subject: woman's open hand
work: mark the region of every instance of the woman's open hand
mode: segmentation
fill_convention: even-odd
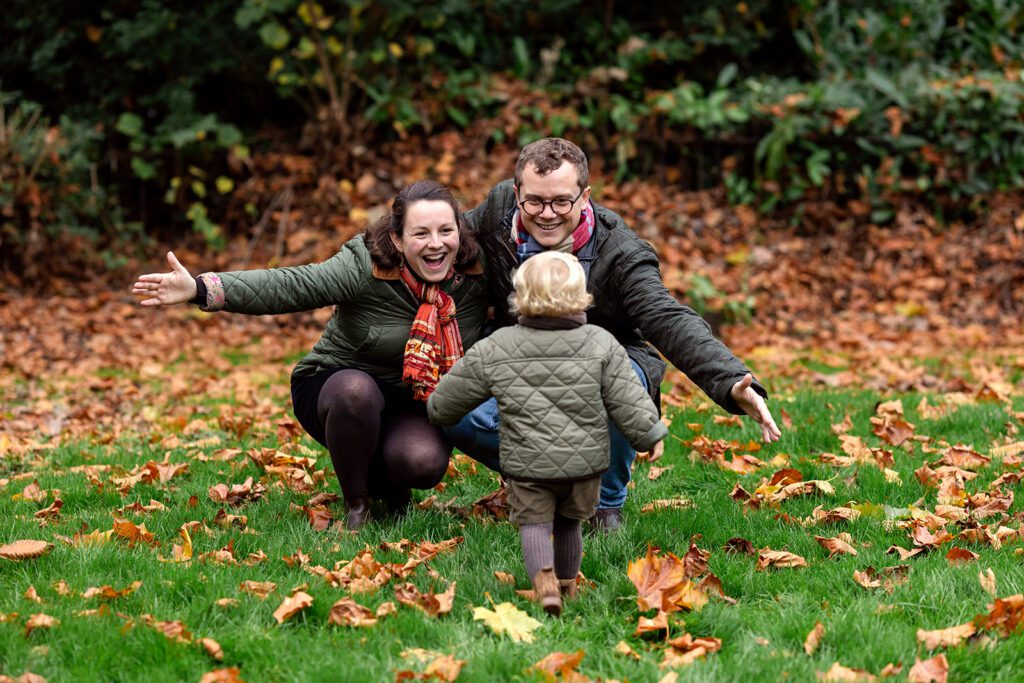
[[[196,296],[197,289],[195,281],[189,272],[177,259],[172,252],[167,252],[167,258],[172,270],[168,273],[155,273],[141,275],[133,285],[132,293],[138,296],[145,297],[140,303],[144,306],[171,305],[188,302]]]

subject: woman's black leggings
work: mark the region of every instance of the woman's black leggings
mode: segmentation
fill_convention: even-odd
[[[328,449],[345,499],[350,501],[356,498],[385,498],[402,493],[409,488],[429,489],[440,482],[447,471],[451,449],[441,429],[431,424],[427,418],[424,404],[401,396],[389,396],[370,375],[360,370],[343,369],[316,383],[322,385],[315,399],[315,414],[311,393],[293,383],[293,399],[297,416],[308,432]]]

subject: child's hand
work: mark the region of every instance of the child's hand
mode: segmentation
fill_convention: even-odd
[[[731,388],[731,395],[741,409],[756,422],[760,425],[762,432],[763,442],[770,443],[780,439],[781,432],[777,426],[763,398],[751,388],[752,376],[749,372]]]

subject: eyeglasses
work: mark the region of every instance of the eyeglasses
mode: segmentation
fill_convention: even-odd
[[[538,216],[543,213],[546,206],[550,206],[552,211],[559,216],[568,214],[572,209],[576,201],[578,201],[586,188],[580,190],[576,197],[572,199],[560,198],[548,201],[543,201],[536,199],[528,199],[520,202],[520,206],[524,212],[531,216]]]

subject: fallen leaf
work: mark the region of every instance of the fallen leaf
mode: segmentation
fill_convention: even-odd
[[[825,672],[817,672],[817,676],[818,680],[828,683],[865,683],[877,680],[875,676],[861,669],[852,669],[835,662],[829,670]]]
[[[757,552],[754,546],[749,540],[743,538],[735,537],[730,539],[724,544],[723,549],[728,553],[755,555]]]
[[[515,585],[515,577],[511,574],[497,570],[493,572],[496,579],[501,583],[509,585]]]
[[[529,668],[541,672],[547,680],[571,680],[572,675],[577,674],[576,669],[584,657],[584,650],[578,650],[574,653],[552,652]]]
[[[949,669],[948,661],[945,654],[940,654],[928,660],[917,660],[908,674],[908,683],[946,683]]]
[[[473,619],[482,621],[493,631],[498,634],[505,634],[514,641],[521,642],[533,642],[534,638],[533,631],[542,626],[541,622],[534,619],[511,603],[504,602],[495,605],[493,611],[483,607],[478,607],[473,610]]]
[[[200,683],[245,683],[240,677],[240,669],[236,667],[232,667],[211,671],[206,673],[200,678]]]
[[[368,627],[376,625],[377,621],[376,615],[368,608],[355,602],[349,598],[344,598],[339,600],[332,605],[328,623],[336,625],[354,627]]]
[[[44,613],[36,613],[29,616],[26,622],[25,629],[25,637],[28,637],[34,630],[41,629],[50,629],[59,625],[60,621],[53,617]]]
[[[664,611],[659,610],[655,617],[651,618],[642,616],[638,617],[638,624],[633,635],[638,637],[650,633],[656,633],[668,630],[668,613]]]
[[[976,628],[974,622],[969,622],[945,629],[929,631],[918,629],[916,635],[917,641],[923,645],[925,649],[931,650],[943,647],[956,647],[976,632]]]
[[[979,578],[980,584],[984,591],[994,598],[997,596],[996,582],[996,578],[992,569],[989,568],[985,571],[979,571]]]
[[[674,499],[664,499],[656,500],[646,504],[641,507],[641,513],[649,513],[656,510],[667,509],[686,509],[693,508],[694,504],[692,500],[683,498],[678,498]]]
[[[787,551],[775,551],[768,548],[759,550],[756,568],[759,572],[769,568],[795,568],[809,566],[803,557]]]
[[[276,589],[276,583],[272,582],[261,582],[246,580],[239,586],[243,591],[251,593],[262,599],[266,599],[270,593]]]
[[[301,611],[312,605],[313,601],[313,597],[302,591],[298,591],[293,596],[287,597],[273,614],[274,619],[280,624],[289,619]]]
[[[35,559],[49,553],[53,548],[53,544],[44,541],[34,540],[18,540],[6,545],[0,546],[0,558],[16,561]]]
[[[26,590],[23,595],[24,598],[35,603],[42,604],[43,602],[42,598],[40,598],[34,586],[30,585]]]
[[[809,656],[813,654],[817,649],[825,632],[823,625],[819,620],[808,634],[803,645],[805,653]]]
[[[857,550],[847,541],[839,537],[830,538],[814,536],[814,540],[819,543],[822,547],[829,551],[829,557],[831,558],[837,555],[842,555],[846,554],[853,555],[858,555]]]
[[[209,656],[216,661],[223,661],[224,657],[224,654],[222,649],[218,642],[210,638],[202,638],[197,642],[207,654]]]
[[[624,641],[620,640],[614,648],[614,653],[636,660],[640,660],[641,656],[629,645]]]
[[[950,565],[954,566],[965,563],[975,561],[979,558],[979,555],[971,551],[962,548],[952,547],[945,556]]]

